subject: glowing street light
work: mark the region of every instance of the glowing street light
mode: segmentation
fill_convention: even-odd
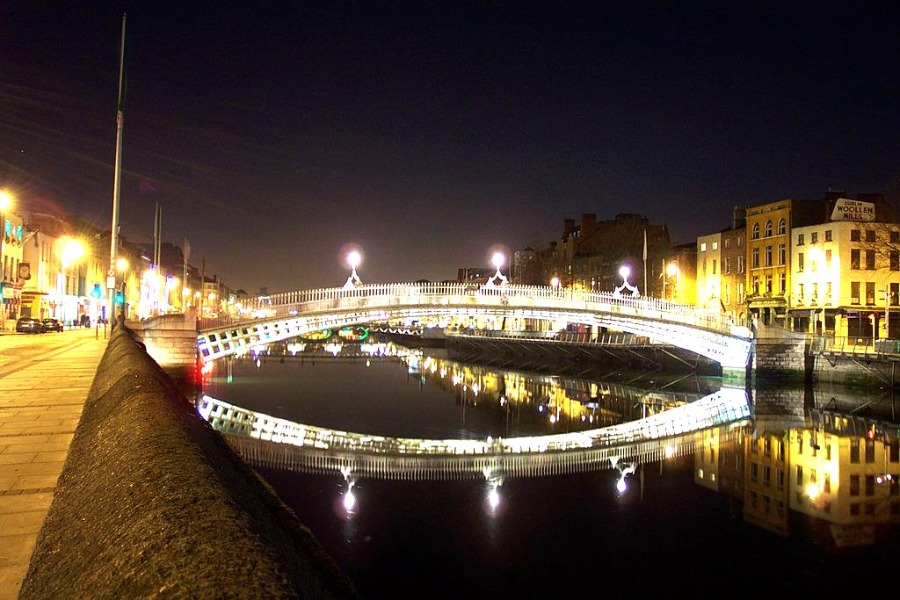
[[[677,262],[673,261],[667,264],[666,272],[669,279],[674,279],[674,285],[670,285],[671,293],[671,301],[677,301],[677,297],[679,280],[680,270]]]
[[[638,297],[640,294],[636,286],[629,284],[628,278],[631,274],[631,268],[627,265],[622,265],[619,270],[619,274],[623,279],[623,284],[616,287],[613,293],[614,296],[621,296],[622,290],[627,289],[633,297]]]
[[[500,252],[495,252],[492,257],[491,261],[496,269],[496,273],[486,282],[485,287],[492,287],[496,285],[505,285],[507,282],[507,278],[501,272],[501,268],[505,262],[505,256]]]
[[[351,273],[344,286],[344,289],[351,289],[362,284],[361,280],[356,270],[361,261],[361,256],[359,252],[353,249],[347,256],[347,262],[351,269]]]

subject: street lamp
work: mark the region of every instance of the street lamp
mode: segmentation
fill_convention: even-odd
[[[68,267],[82,258],[84,254],[84,245],[79,241],[72,238],[62,238],[61,263],[62,271],[61,275],[63,306],[63,313],[60,320],[67,321],[73,320],[67,318],[69,313],[70,303],[68,300],[69,293],[68,274]],[[76,275],[76,281],[72,291],[72,296],[77,295],[77,273]]]
[[[621,286],[617,286],[614,290],[614,296],[620,296],[623,289],[628,289],[633,297],[637,297],[640,295],[639,290],[628,282],[628,278],[632,272],[628,265],[622,265],[619,270],[619,274],[623,279],[623,283]]]
[[[356,270],[361,261],[361,256],[359,252],[353,249],[347,256],[347,262],[351,269],[351,273],[343,287],[346,289],[351,289],[362,284],[361,280]]]
[[[675,278],[674,287],[670,283],[671,297],[671,301],[677,301],[677,296],[679,280],[680,270],[677,262],[673,261],[667,264],[666,272],[669,279]]]
[[[504,285],[507,283],[507,279],[501,272],[501,268],[505,261],[505,256],[500,252],[495,252],[492,257],[492,263],[496,269],[496,273],[484,284],[488,287],[492,287],[496,285]],[[499,283],[495,283],[496,280]]]
[[[560,281],[559,277],[555,276],[551,278],[550,285],[553,290],[558,294],[560,289]]]

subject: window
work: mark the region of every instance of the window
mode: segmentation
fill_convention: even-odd
[[[891,271],[896,271],[900,270],[900,252],[893,250],[889,254],[890,258],[889,259],[890,266],[889,267]]]
[[[866,270],[875,270],[876,266],[875,265],[875,250],[866,250]]]
[[[805,268],[804,253],[800,252],[799,254],[798,252],[798,258],[797,265],[798,271],[804,271]]]
[[[860,479],[859,475],[850,475],[850,496],[859,496],[861,488],[860,483]]]
[[[876,240],[876,234],[875,230],[866,230],[865,235],[866,233],[865,238],[866,242],[875,242]]]
[[[702,242],[700,245],[700,251],[702,252],[706,252],[707,248],[707,246],[706,242]]]
[[[898,306],[900,303],[900,283],[890,283],[889,289],[890,297],[889,295],[890,306]]]
[[[778,275],[779,279],[779,292],[783,295],[786,291],[786,273],[783,272]]]
[[[860,282],[856,281],[850,283],[851,293],[850,291],[851,299],[851,304],[858,305],[860,304]],[[857,450],[857,463],[858,461],[858,448]]]
[[[850,240],[853,242],[857,242],[861,241],[861,234],[860,230],[856,229],[850,231]]]
[[[765,231],[764,233],[765,237],[771,237],[773,233],[773,226],[771,221],[767,221],[765,225]]]
[[[758,276],[753,276],[752,281],[752,288],[751,293],[758,296],[760,293],[760,281]]]
[[[875,463],[875,440],[866,438],[865,443],[865,463]]]
[[[831,242],[832,240],[832,230],[829,229],[824,232],[825,234],[825,241],[827,242]]]
[[[727,238],[723,240],[723,248],[725,249],[729,249],[730,247],[730,238]]]
[[[772,259],[773,255],[772,250],[772,246],[768,244],[765,248],[765,266],[772,266]]]
[[[812,301],[814,302],[818,302],[818,284],[819,283],[815,282],[812,285]]]
[[[875,305],[875,282],[866,282],[866,305]]]
[[[890,234],[889,238],[891,243],[900,243],[900,231],[891,231]]]
[[[712,250],[714,251],[718,250],[718,243],[717,241],[713,241],[712,244]]]
[[[803,472],[802,467],[798,465],[796,468],[795,473],[796,485],[798,486],[802,486],[804,482],[803,479]]]
[[[860,270],[860,249],[852,249],[851,252],[850,268],[853,270]]]
[[[760,228],[759,223],[754,223],[752,230],[752,239],[759,239],[760,235]]]
[[[726,274],[730,274],[731,272],[731,257],[725,257],[724,256],[722,265],[723,267],[723,273]]]
[[[751,268],[759,268],[760,264],[759,259],[759,249],[760,248],[756,247],[752,249],[751,258]]]
[[[739,236],[737,239],[737,246],[740,247],[738,248],[743,247],[743,236]]]
[[[768,274],[765,277],[765,291],[767,294],[771,294],[773,290],[773,280],[772,275]]]
[[[786,232],[786,222],[785,218],[782,218],[779,220],[777,233],[780,235],[784,235]]]
[[[825,304],[831,304],[832,294],[833,296],[832,282],[826,282],[826,297],[824,298]]]
[[[717,261],[716,259],[712,259],[712,273],[714,276],[717,272]]]
[[[804,234],[800,233],[798,236],[797,241],[797,245],[800,246],[804,245],[804,241],[805,239]]]
[[[737,259],[738,264],[737,273],[741,274],[745,272],[744,263],[744,256],[738,256]]]
[[[832,251],[833,250],[829,249],[825,251],[825,268],[828,269],[831,267],[832,257]]]
[[[818,242],[818,232],[812,232],[811,235],[811,243],[814,244]]]
[[[782,266],[786,264],[786,243],[780,243],[778,247],[778,264]]]
[[[798,287],[798,299],[801,304],[804,300],[804,284],[799,282]]]

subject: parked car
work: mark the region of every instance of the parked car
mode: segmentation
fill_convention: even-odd
[[[27,333],[43,333],[43,325],[40,319],[30,317],[21,317],[17,320],[16,327],[16,332]]]
[[[64,328],[62,323],[58,319],[52,318],[46,318],[42,320],[42,332],[51,332],[53,331],[62,332]]]

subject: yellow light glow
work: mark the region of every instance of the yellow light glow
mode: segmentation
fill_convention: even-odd
[[[12,193],[5,189],[0,190],[0,212],[4,212],[10,209],[14,201],[14,197]]]
[[[117,259],[116,264],[118,271],[123,272],[128,268],[128,263],[127,259],[121,257]]]
[[[75,239],[66,237],[61,239],[62,248],[61,257],[64,268],[65,267],[78,260],[84,255],[85,250],[83,244],[79,241]]]

